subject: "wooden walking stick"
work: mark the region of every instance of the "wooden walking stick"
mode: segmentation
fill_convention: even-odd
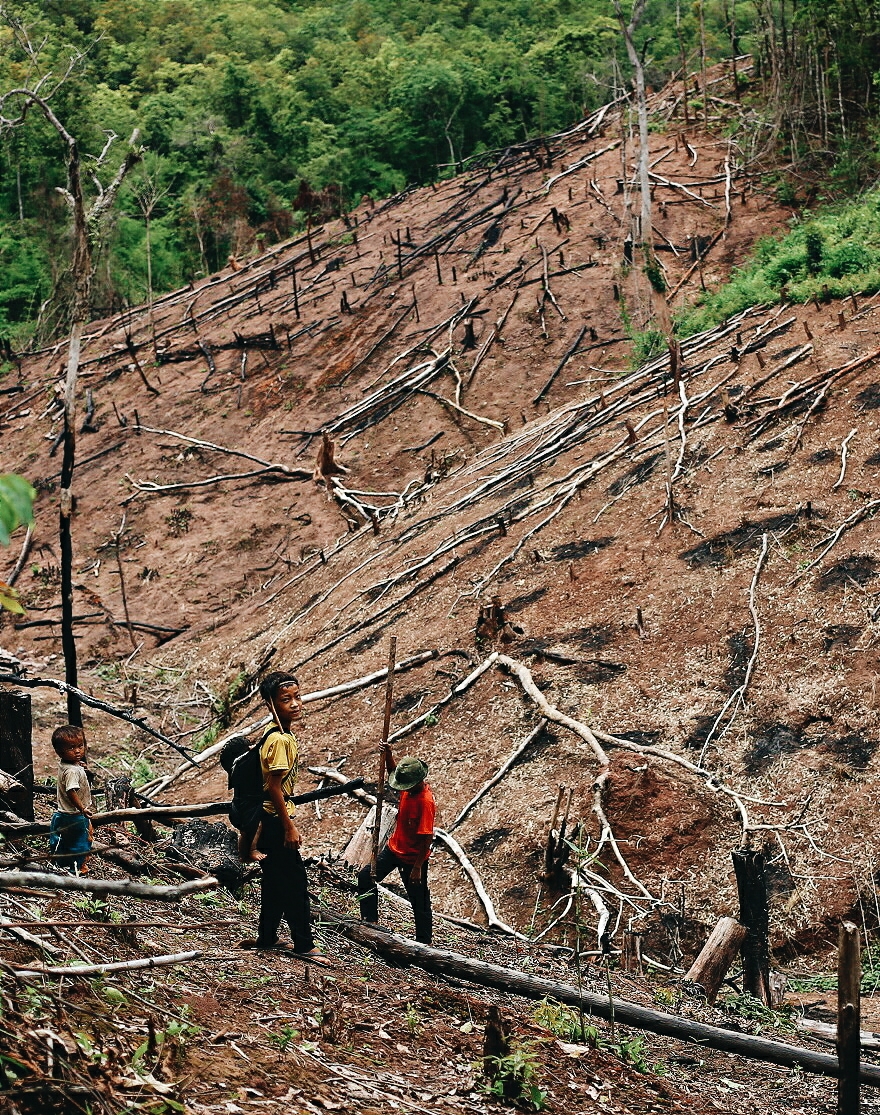
[[[378,780],[376,796],[376,810],[373,835],[373,846],[371,864],[371,876],[376,877],[383,809],[386,772],[386,746],[389,737],[397,638],[391,635],[389,647],[388,669],[386,681],[385,703],[382,739],[382,746],[380,750]]]

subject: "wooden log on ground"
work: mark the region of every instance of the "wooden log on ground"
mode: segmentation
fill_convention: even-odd
[[[743,976],[743,990],[770,1007],[771,1001],[769,974],[769,916],[765,870],[765,856],[754,849],[740,848],[732,853],[740,904],[740,923],[747,928],[748,933],[742,946]]]
[[[102,895],[117,895],[143,899],[175,902],[190,894],[216,888],[219,884],[217,879],[211,876],[174,886],[164,885],[155,886],[133,882],[129,880],[110,880],[24,871],[1,871],[0,876],[0,891],[9,888],[74,891]]]
[[[838,1087],[837,1115],[859,1115],[860,1105],[859,1061],[860,1055],[860,985],[861,981],[860,930],[854,923],[847,921],[841,925],[839,933],[838,987],[837,1055],[840,1068]]]
[[[92,815],[91,820],[93,826],[125,822],[168,821],[176,819],[217,815],[228,815],[231,804],[230,800],[186,805],[174,805],[119,809]],[[336,785],[310,791],[294,796],[293,803],[299,805],[343,794],[354,793],[363,786],[364,778],[357,778]],[[48,834],[50,827],[48,822],[37,821],[19,824],[0,822],[0,834],[9,837],[26,837]]]
[[[425,970],[535,1000],[552,999],[617,1023],[760,1061],[791,1067],[797,1066],[808,1072],[834,1077],[838,1076],[838,1061],[836,1057],[800,1047],[706,1024],[657,1011],[615,998],[579,990],[570,984],[528,975],[521,971],[501,967],[446,950],[436,949],[337,915],[322,909],[321,918],[323,924],[384,957],[396,965],[413,965]],[[862,1084],[880,1087],[880,1066],[862,1062],[858,1068]]]
[[[0,769],[14,779],[17,785],[10,784],[0,789],[0,807],[32,821],[34,817],[33,792],[34,777],[33,768],[31,702],[30,694],[0,688]]]
[[[826,1041],[835,1045],[837,1041],[837,1025],[807,1018],[799,1018],[795,1020],[796,1028],[805,1032],[822,1041]],[[880,1050],[880,1036],[877,1032],[861,1030],[860,1035],[860,1046],[864,1049]]]
[[[724,977],[744,943],[748,930],[732,918],[726,917],[719,920],[706,943],[684,978],[684,982],[698,985],[705,994],[708,1003],[714,1003]]]

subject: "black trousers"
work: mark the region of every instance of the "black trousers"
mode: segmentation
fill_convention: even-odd
[[[276,942],[282,918],[287,921],[296,952],[307,952],[314,948],[311,924],[306,871],[298,848],[285,847],[283,830],[280,819],[276,816],[264,813],[262,819],[262,830],[257,847],[267,857],[262,861],[261,900],[258,933],[260,945],[270,946]]]
[[[364,868],[358,873],[358,888],[361,917],[365,920],[374,922],[378,921],[378,896],[377,883],[382,881],[397,867],[408,898],[412,906],[415,923],[415,939],[419,942],[430,945],[432,941],[432,910],[427,878],[427,861],[422,868],[422,882],[413,882],[410,877],[412,865],[401,860],[387,847],[378,855],[376,877],[372,878],[370,865]]]

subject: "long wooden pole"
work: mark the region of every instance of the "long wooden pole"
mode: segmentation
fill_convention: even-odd
[[[838,987],[837,1055],[839,1066],[837,1115],[860,1115],[860,988],[861,978],[860,933],[858,926],[845,920],[839,930]]]
[[[386,745],[389,737],[397,637],[391,636],[389,646],[389,655],[387,671],[383,728],[380,752],[376,804],[376,811],[373,835],[373,846],[371,862],[371,877],[376,877],[382,819],[386,773]]]

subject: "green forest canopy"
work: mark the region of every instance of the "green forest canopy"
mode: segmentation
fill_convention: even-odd
[[[303,179],[315,190],[338,185],[345,205],[367,194],[379,197],[450,172],[469,155],[567,126],[613,96],[619,35],[609,0],[291,0],[48,0],[13,6],[35,42],[46,39],[45,67],[62,73],[74,49],[87,54],[52,104],[86,151],[100,152],[107,129],[126,137],[136,125],[150,154],[121,207],[97,295],[105,310],[122,301],[141,302],[146,296],[145,209],[150,209],[152,286],[159,291],[224,265],[229,254],[247,251],[258,237],[269,242],[286,237],[300,217],[296,197]],[[32,320],[59,278],[55,245],[66,224],[65,206],[53,188],[64,180],[58,141],[35,116],[0,145],[0,336],[14,336],[19,324]],[[653,80],[662,81],[679,57],[674,6],[654,0],[645,21]],[[0,31],[0,90],[23,83],[29,69],[6,29]],[[685,4],[681,24],[684,46],[692,56],[698,41],[698,23],[691,5]],[[715,2],[708,24],[715,55],[724,40],[720,7]]]
[[[244,254],[257,243],[284,239],[303,218],[301,184],[338,191],[345,206],[454,172],[468,156],[568,126],[613,97],[630,72],[609,0],[232,0],[45,0],[5,5],[44,46],[43,66],[61,74],[75,50],[85,55],[52,104],[86,152],[100,152],[108,130],[123,138],[137,126],[149,154],[122,198],[96,288],[98,312],[147,298],[147,225],[152,289],[159,291],[222,267],[230,254]],[[765,73],[786,73],[800,46],[820,60],[819,44],[852,42],[852,75],[834,50],[822,45],[823,79],[849,106],[877,40],[872,10],[831,0],[803,0],[797,10],[810,33],[774,37],[786,0],[649,0],[638,35],[652,83],[661,84],[682,62],[698,69],[702,19],[708,61],[752,48],[763,52]],[[67,214],[55,187],[64,181],[58,139],[35,114],[0,142],[0,341],[23,340],[23,330],[57,289],[64,269],[56,247],[66,230]],[[0,92],[34,79],[7,27],[0,26]]]

